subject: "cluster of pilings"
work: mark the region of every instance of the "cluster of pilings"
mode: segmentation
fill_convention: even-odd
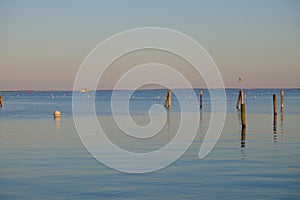
[[[246,112],[244,100],[244,94],[243,90],[240,90],[239,92],[236,108],[239,109],[239,105],[240,105],[241,115],[241,123],[242,127],[241,134],[241,147],[245,147],[246,133]],[[277,132],[277,101],[276,94],[273,94],[273,124],[274,138]],[[281,110],[282,115],[281,117],[283,122],[284,101],[284,90],[281,90]]]
[[[241,111],[241,123],[242,127],[241,134],[241,147],[245,147],[246,133],[246,108],[244,98],[244,91],[242,90],[240,90],[238,94],[238,99],[236,104],[236,108]],[[277,131],[277,105],[276,94],[273,94],[273,130],[275,134]],[[171,92],[169,89],[166,96],[165,105],[165,107],[170,108],[171,106]],[[281,90],[281,113],[283,113],[284,109],[284,90]],[[200,98],[200,109],[202,109],[202,99],[203,93],[201,89],[199,94]],[[282,116],[281,116],[282,118],[284,117]]]

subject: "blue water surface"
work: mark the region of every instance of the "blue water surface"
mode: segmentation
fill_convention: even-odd
[[[208,91],[203,89],[203,109],[191,108],[192,112],[200,112],[200,129],[193,143],[183,156],[171,165],[161,170],[145,174],[130,174],[117,171],[106,166],[92,157],[82,144],[77,133],[72,116],[72,91],[25,91],[1,92],[3,99],[3,106],[0,110],[0,199],[131,199],[300,199],[300,105],[300,90],[285,90],[285,107],[284,112],[278,111],[276,125],[274,126],[272,97],[273,93],[277,94],[278,109],[280,110],[280,90],[245,90],[245,95],[247,126],[243,134],[240,123],[240,113],[235,107],[238,90],[228,88],[226,92],[227,98],[227,112],[225,125],[220,138],[212,152],[202,160],[197,157],[205,132],[210,122],[210,100]],[[163,104],[167,90],[145,90],[133,92],[130,102],[130,111],[132,115],[143,118],[147,117],[150,106],[154,104]],[[100,118],[111,117],[111,106],[110,102],[112,91],[97,91],[95,104],[97,114]],[[173,134],[174,130],[178,125],[176,118],[180,112],[180,107],[175,96],[172,96],[172,104],[164,134]],[[131,146],[138,145],[136,141],[116,137],[115,141]],[[55,110],[59,110],[63,113],[61,119],[55,121],[52,114]],[[84,98],[89,99],[93,97],[93,92],[79,94]],[[186,99],[183,103],[189,103],[190,91],[180,91],[186,95]],[[131,91],[121,91],[127,94]],[[198,95],[200,90],[195,90]]]

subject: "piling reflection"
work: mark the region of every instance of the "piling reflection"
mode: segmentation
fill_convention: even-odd
[[[241,123],[241,113],[239,109],[237,111],[237,117],[240,123]]]
[[[202,110],[200,110],[200,132],[203,132],[204,131],[204,127],[203,114]]]
[[[168,132],[170,132],[171,126],[171,113],[170,109],[166,109],[167,113],[167,128]]]
[[[245,160],[246,158],[246,127],[244,126],[242,126],[241,131],[241,160]]]
[[[245,160],[246,158],[246,126],[242,124],[242,115],[240,109],[238,109],[237,112],[237,117],[239,121],[241,124],[240,134],[241,148],[241,160]]]
[[[280,131],[281,139],[283,139],[284,133],[284,113],[282,110],[281,115],[280,120],[281,118],[280,127]]]
[[[242,127],[241,132],[241,148],[245,148],[246,146],[246,128],[244,127]]]
[[[240,130],[241,136],[241,148],[245,148],[246,146],[246,127],[242,122],[242,114],[240,110],[238,110],[237,113],[237,117],[239,121],[241,124],[241,132]]]
[[[276,143],[277,141],[277,114],[274,114],[273,117],[273,142]]]

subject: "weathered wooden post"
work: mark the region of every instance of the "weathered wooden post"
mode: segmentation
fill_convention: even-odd
[[[202,109],[202,97],[203,93],[201,89],[200,94],[200,109]]]
[[[240,90],[241,102],[241,114],[242,128],[245,128],[246,126],[246,110],[244,102],[244,94],[243,90]]]
[[[238,110],[240,105],[241,113],[241,121],[242,125],[241,134],[241,148],[244,148],[246,145],[246,141],[245,143],[246,137],[246,110],[244,100],[244,91],[242,90],[240,90],[238,94],[238,99],[236,105],[236,107]]]
[[[274,115],[277,115],[277,107],[276,94],[273,94],[273,109]]]
[[[2,96],[0,96],[0,107],[2,107]]]
[[[273,94],[273,132],[274,142],[277,142],[277,105],[276,94]]]
[[[168,93],[168,108],[172,107],[171,106],[171,90],[169,90]]]
[[[280,122],[281,130],[281,135],[285,134],[284,133],[284,128],[283,130],[284,122],[284,90],[281,90],[281,124]]]
[[[238,94],[238,99],[236,105],[236,109],[239,109],[239,107],[241,99],[241,89]]]
[[[166,107],[169,108],[170,108],[171,104],[171,90],[168,90],[166,97],[165,104]]]
[[[273,130],[276,131],[277,131],[277,116],[278,115],[274,114],[273,119]]]
[[[281,90],[281,111],[285,110],[284,109],[284,90]]]
[[[242,123],[241,138],[241,148],[245,148],[246,144],[246,117],[246,113],[244,99],[244,94],[243,90],[240,90],[239,95],[240,95],[239,99],[240,97],[241,107],[241,119]]]

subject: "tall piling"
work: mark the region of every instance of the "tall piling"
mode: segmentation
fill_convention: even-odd
[[[202,109],[202,97],[203,93],[201,89],[200,94],[200,109]]]
[[[277,142],[277,105],[276,94],[273,94],[273,132],[274,142]]]
[[[277,115],[277,105],[276,94],[273,94],[273,110],[274,116]]]
[[[240,99],[241,103],[241,116],[242,128],[245,128],[246,126],[246,110],[244,102],[244,94],[243,90],[240,90],[240,95],[241,101]]]
[[[171,106],[171,90],[169,90],[168,93],[168,105],[167,105],[169,109]]]
[[[165,103],[165,107],[170,108],[171,106],[171,90],[168,90],[166,97]]]
[[[284,90],[281,90],[281,111],[285,110],[284,109]]]
[[[2,107],[2,96],[0,96],[0,107]]]
[[[239,109],[239,107],[241,100],[241,89],[238,94],[238,99],[236,105],[236,109]]]

